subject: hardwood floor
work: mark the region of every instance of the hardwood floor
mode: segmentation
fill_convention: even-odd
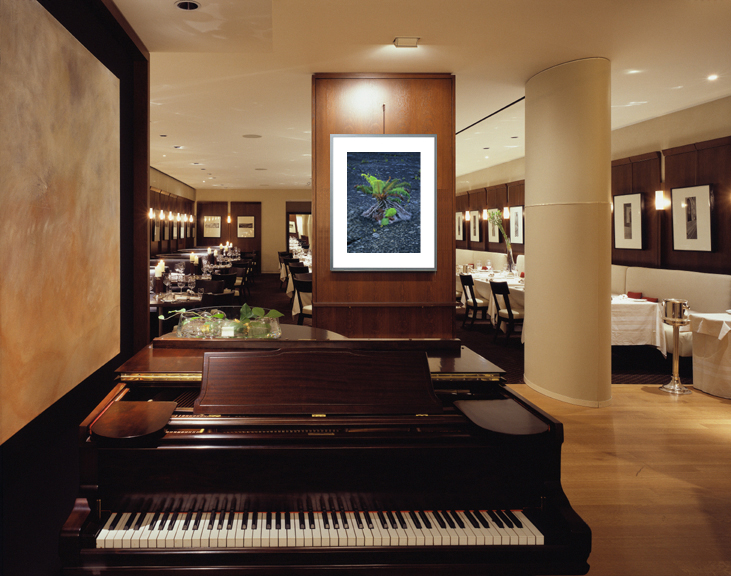
[[[592,552],[589,560],[591,576],[731,576],[731,401],[696,391],[689,395],[673,396],[658,390],[658,386],[612,385],[613,404],[605,408],[585,408],[556,401],[532,390],[526,384],[510,384],[510,388],[563,422],[565,437],[562,454],[562,485],[573,507],[592,528]]]

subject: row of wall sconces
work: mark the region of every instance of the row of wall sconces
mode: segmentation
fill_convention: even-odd
[[[166,218],[164,210],[161,209],[158,215],[153,208],[150,208],[149,213],[149,219],[152,220],[156,219],[156,216],[160,221],[169,220],[167,221],[187,222],[194,223],[194,217],[192,214],[188,215],[186,214],[182,216],[179,212],[175,217],[172,212],[173,211],[169,211],[168,217]],[[229,221],[230,223],[230,216]]]
[[[503,207],[503,219],[510,219],[510,211],[508,206]],[[482,219],[487,221],[488,217],[488,209],[484,207],[482,214]],[[465,211],[464,221],[466,222],[470,221],[470,210]]]

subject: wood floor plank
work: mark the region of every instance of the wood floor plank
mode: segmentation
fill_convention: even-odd
[[[592,553],[589,559],[590,576],[731,576],[731,400],[718,398],[696,391],[686,396],[672,396],[653,386],[631,385],[612,385],[612,406],[601,408],[579,407],[548,398],[522,384],[510,384],[511,388],[562,422],[565,436],[562,452],[562,485],[573,507],[591,527],[593,538]]]

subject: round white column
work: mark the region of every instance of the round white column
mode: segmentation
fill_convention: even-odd
[[[558,65],[534,75],[526,84],[525,145],[525,231],[526,267],[525,382],[532,388],[548,396],[577,405],[602,406],[611,403],[611,143],[610,62],[603,58],[588,58]]]

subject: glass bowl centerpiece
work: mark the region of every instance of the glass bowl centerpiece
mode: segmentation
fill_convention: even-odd
[[[282,314],[275,310],[267,310],[257,307],[252,308],[245,304],[241,307],[235,306],[221,306],[178,311],[179,321],[176,330],[176,335],[181,338],[262,338],[271,339],[281,337],[281,330],[278,319]]]

